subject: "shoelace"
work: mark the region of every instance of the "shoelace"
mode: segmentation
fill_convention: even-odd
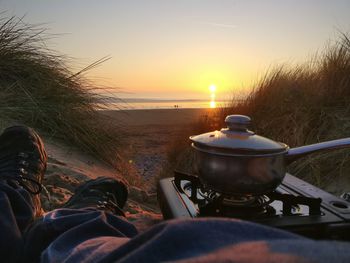
[[[114,209],[115,213],[117,213],[123,216],[125,216],[124,212],[121,209],[117,203],[116,201],[115,203],[115,198],[113,194],[109,192],[105,192],[105,195],[102,196],[102,202],[101,200],[96,203],[98,203],[97,208],[102,209],[106,209],[104,208],[110,209]]]
[[[15,157],[10,155],[1,156],[0,159],[1,166],[0,169],[0,178],[7,180],[14,180],[18,182],[20,186],[22,186],[25,190],[34,195],[39,194],[43,189],[50,202],[50,195],[48,191],[44,185],[28,176],[29,163],[27,161],[29,154],[23,152],[19,152]]]
[[[47,189],[42,184],[31,178],[26,176],[21,175],[17,175],[15,176],[11,174],[12,175],[1,175],[0,177],[3,179],[10,180],[14,180],[18,182],[20,186],[21,186],[30,193],[34,195],[39,194],[43,189]],[[35,185],[37,188],[36,190],[31,189],[27,184],[27,182],[29,182]]]

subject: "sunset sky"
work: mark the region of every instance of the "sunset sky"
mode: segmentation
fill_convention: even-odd
[[[49,47],[76,59],[74,65],[77,70],[105,56],[111,56],[110,60],[91,72],[90,76],[98,83],[120,88],[119,95],[124,97],[173,98],[202,98],[210,95],[209,87],[215,84],[218,97],[228,92],[249,89],[252,83],[271,66],[281,63],[294,63],[305,62],[313,54],[324,47],[329,39],[335,40],[339,31],[350,32],[350,1],[330,0],[299,1],[227,0],[178,0],[170,1],[162,0],[118,1],[96,0],[0,0],[1,10],[6,11],[5,15],[25,16],[24,21],[35,24],[44,23],[51,34],[58,34],[48,43]]]

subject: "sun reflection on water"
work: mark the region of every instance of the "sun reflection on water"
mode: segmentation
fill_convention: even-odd
[[[216,89],[216,85],[213,84],[209,86],[210,94],[210,99],[211,97],[210,104],[210,108],[216,108],[216,100],[215,102],[216,94],[215,94],[217,87]]]

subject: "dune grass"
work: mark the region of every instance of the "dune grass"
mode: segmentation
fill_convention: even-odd
[[[279,141],[284,142],[293,147],[346,137],[350,137],[350,38],[343,33],[337,42],[328,45],[323,52],[316,55],[307,63],[292,67],[286,65],[278,66],[266,73],[264,77],[256,83],[249,96],[245,99],[237,102],[233,101],[227,108],[220,108],[211,116],[207,116],[197,124],[194,128],[198,133],[218,129],[225,126],[223,120],[227,114],[243,114],[251,116],[253,123],[252,129],[258,134]],[[289,166],[290,172],[331,192],[338,194],[344,191],[350,191],[350,150],[341,150],[332,152],[310,155]],[[178,153],[182,150],[178,146],[169,151],[171,167],[185,167],[182,160],[189,160],[191,155],[187,146],[182,149],[183,154],[178,157],[174,158],[174,152]],[[188,170],[191,165],[187,164]]]
[[[2,127],[12,123],[21,123],[32,127],[54,138],[63,140],[67,144],[72,144],[110,163],[115,164],[117,155],[116,151],[119,139],[114,127],[110,129],[98,111],[105,108],[104,99],[98,89],[90,81],[85,78],[84,73],[106,59],[102,59],[76,73],[69,69],[69,59],[46,47],[45,40],[50,36],[40,26],[30,25],[15,17],[2,17],[0,21],[0,119]]]

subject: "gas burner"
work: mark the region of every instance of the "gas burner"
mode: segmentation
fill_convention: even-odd
[[[220,196],[220,194],[216,192],[211,190],[207,190],[202,188],[199,188],[198,191],[198,195],[202,197],[206,200],[209,201],[209,202],[214,200]]]
[[[313,238],[321,238],[350,240],[350,236],[345,233],[350,233],[350,203],[332,195],[287,173],[281,185],[274,191],[261,196],[254,197],[249,195],[245,196],[228,196],[208,189],[201,184],[198,177],[192,175],[180,173],[175,173],[174,177],[167,178],[160,180],[158,190],[158,199],[164,219],[176,218],[219,217],[239,218],[283,229]]]
[[[235,207],[258,207],[265,206],[269,203],[270,199],[265,195],[260,196],[242,195],[235,195],[233,196],[224,196],[222,200],[222,204],[226,206]]]
[[[205,200],[209,202],[213,201],[214,200],[220,196],[220,194],[214,191],[205,189],[206,188],[199,188],[197,189],[197,193],[198,193],[196,198],[199,200]],[[191,182],[188,182],[180,185],[186,195],[190,198],[191,198],[191,194],[193,190],[193,186]]]
[[[243,219],[250,219],[266,217],[275,215],[276,213],[274,209],[268,205],[269,203],[269,198],[266,196],[253,197],[251,196],[238,196],[227,198],[229,197],[220,196],[214,200],[203,205],[198,204],[199,212],[199,216],[225,217],[233,217]]]

